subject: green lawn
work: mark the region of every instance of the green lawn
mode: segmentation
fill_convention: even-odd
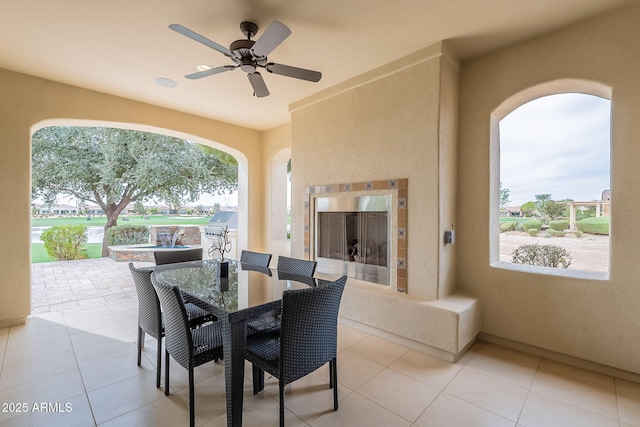
[[[118,220],[118,225],[206,225],[211,217],[208,216],[189,216],[167,215],[156,215],[150,216],[146,219],[138,215],[133,216],[128,216],[128,221]],[[104,226],[106,223],[106,217],[92,217],[91,221],[83,217],[57,217],[55,218],[32,218],[31,225],[37,227],[64,225]],[[42,243],[31,243],[31,257],[32,263],[36,263],[49,262],[53,261],[48,255]],[[87,252],[89,258],[100,258],[102,255],[102,244],[98,243],[89,243],[85,245]]]
[[[38,263],[55,261],[49,257],[42,243],[31,243],[31,263]],[[98,258],[102,257],[102,244],[98,243],[89,243],[85,245],[87,250],[88,258]]]
[[[210,218],[209,216],[189,216],[167,215],[154,215],[150,216],[146,219],[138,214],[134,216],[128,216],[128,221],[123,221],[122,217],[118,221],[118,225],[206,225]],[[68,217],[36,218],[32,218],[31,223],[32,226],[78,225],[97,226],[104,226],[106,223],[106,217],[92,217],[91,220],[87,220],[86,217]]]

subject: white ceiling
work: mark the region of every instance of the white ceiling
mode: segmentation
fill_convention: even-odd
[[[462,60],[572,24],[637,0],[235,0],[0,0],[0,67],[10,70],[256,129],[264,130],[289,121],[288,105],[293,102],[441,40],[451,40],[451,47]],[[323,75],[321,82],[314,83],[263,72],[263,77],[272,95],[256,99],[244,72],[240,69],[196,80],[187,80],[184,75],[196,72],[197,64],[233,65],[229,58],[169,29],[169,24],[178,23],[226,47],[234,40],[245,38],[238,26],[243,20],[254,21],[260,28],[256,40],[272,20],[279,20],[291,29],[292,35],[269,55],[269,61],[321,71]],[[162,87],[154,81],[158,77],[171,79],[179,84],[174,88]]]

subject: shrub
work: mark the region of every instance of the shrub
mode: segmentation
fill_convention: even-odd
[[[609,235],[609,217],[593,217],[589,218],[586,218],[575,223],[578,230],[586,233],[595,234]]]
[[[574,233],[577,238],[582,237],[583,233],[582,231],[578,230],[577,229]]]
[[[506,221],[500,223],[500,232],[513,231],[515,231],[517,226],[517,223],[514,221]]]
[[[64,226],[54,226],[42,232],[40,238],[44,243],[45,248],[49,257],[58,261],[67,260],[83,259],[88,256],[82,251],[82,247],[87,241],[87,227],[84,225],[66,225]]]
[[[134,225],[118,226],[110,227],[107,231],[107,245],[126,245],[148,243],[150,232],[148,227],[143,225]]]
[[[529,245],[523,245],[513,250],[512,255],[512,263],[561,268],[565,269],[569,267],[572,261],[572,257],[566,249],[553,245],[547,245],[533,244]]]
[[[535,237],[538,233],[539,230],[535,228],[530,228],[532,229],[527,230],[527,232],[531,237]]]
[[[554,220],[549,222],[549,228],[553,230],[560,231],[560,232],[565,230],[569,228],[569,221],[567,220]]]
[[[538,230],[540,230],[542,226],[542,225],[541,221],[537,220],[530,220],[523,222],[522,226],[524,230],[528,232],[529,229],[533,229],[534,228]]]
[[[566,234],[566,232],[553,229],[552,230],[551,228],[546,231],[552,236],[560,237],[564,237]]]

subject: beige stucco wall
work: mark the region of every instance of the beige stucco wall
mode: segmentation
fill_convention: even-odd
[[[458,218],[456,282],[460,288],[474,294],[483,304],[482,329],[484,333],[640,374],[640,317],[638,313],[640,265],[640,234],[636,232],[635,216],[640,208],[638,163],[640,159],[640,84],[640,57],[637,42],[640,38],[640,7],[636,4],[533,41],[463,63],[460,84],[460,135],[458,149]],[[527,88],[559,79],[585,79],[612,87],[612,157],[611,272],[609,280],[593,280],[525,273],[490,267],[490,169],[498,167],[490,161],[490,117],[493,110],[506,100]]]
[[[167,133],[191,138],[196,141],[222,149],[234,155],[239,160],[239,208],[246,213],[240,215],[240,227],[249,230],[247,234],[238,236],[240,248],[246,247],[249,240],[263,247],[263,173],[262,132],[152,106],[28,76],[0,69],[0,206],[0,234],[12,243],[0,246],[0,295],[0,326],[22,321],[30,311],[30,163],[31,133],[44,125],[67,123],[112,124]]]
[[[292,162],[293,178],[292,205],[292,234],[303,234],[305,187],[330,184],[384,180],[392,178],[408,178],[408,248],[407,253],[408,295],[397,293],[393,285],[387,288],[350,279],[343,298],[341,314],[344,320],[371,332],[420,349],[447,360],[455,360],[480,330],[480,306],[475,299],[455,293],[455,246],[444,246],[443,231],[455,227],[456,207],[457,120],[459,71],[457,62],[441,42],[413,54],[366,73],[292,105]],[[292,255],[304,257],[303,241],[292,238]]]
[[[439,262],[441,242],[439,231],[440,216],[439,185],[440,125],[441,63],[447,59],[441,54],[441,45],[437,44],[353,79],[292,106],[292,154],[293,162],[292,213],[292,233],[302,233],[304,225],[304,191],[306,186],[381,180],[393,178],[408,178],[408,288],[411,295],[432,300],[438,298]],[[292,242],[292,255],[303,257],[303,241],[295,238]]]
[[[263,148],[264,192],[265,196],[264,207],[264,237],[265,247],[258,249],[272,254],[272,265],[276,266],[278,255],[290,256],[290,242],[286,235],[287,207],[287,164],[291,156],[291,125],[288,123],[265,131],[263,137]]]

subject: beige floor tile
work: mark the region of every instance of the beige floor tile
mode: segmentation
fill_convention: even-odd
[[[115,340],[125,342],[134,342],[130,333],[118,324],[95,330],[96,331],[83,331],[79,333],[74,333],[69,336],[74,349],[78,349],[102,343],[106,341],[111,341]],[[151,343],[155,346],[155,341]]]
[[[397,427],[410,426],[410,422],[367,399],[357,393],[352,393],[344,399],[340,401],[339,409],[335,412],[331,409],[309,424],[313,427],[370,427],[374,426],[379,427]]]
[[[422,383],[393,370],[386,369],[356,390],[356,392],[409,421],[414,422],[439,394],[439,390],[426,384]]]
[[[94,345],[83,347],[75,350],[77,360],[80,367],[90,366],[90,365],[103,362],[113,358],[127,354],[134,354],[134,358],[137,353],[136,344],[132,342],[125,342],[114,339],[109,339]]]
[[[91,427],[96,425],[86,395],[84,394],[68,399],[63,402],[44,402],[52,405],[36,405],[36,407],[31,407],[29,413],[11,419],[4,422],[0,422],[0,427],[31,427],[35,426],[58,427]]]
[[[9,333],[7,344],[7,348],[17,346],[22,346],[31,344],[36,346],[37,344],[44,345],[48,341],[63,337],[68,337],[68,331],[66,326],[46,321],[42,321],[45,323],[37,326],[32,326],[34,323],[33,319],[25,325],[18,327],[12,327]]]
[[[225,375],[221,374],[195,384],[195,414],[197,422],[202,423],[206,423],[219,416],[226,413]],[[187,387],[174,394],[179,397],[188,408],[189,400],[189,391]],[[244,400],[252,395],[252,389],[251,384],[245,381],[245,385]]]
[[[389,366],[392,369],[412,378],[441,390],[453,379],[463,366],[462,364],[446,362],[431,356],[415,350],[410,350]]]
[[[531,391],[561,400],[562,401],[605,416],[613,419],[617,419],[617,408],[615,391],[592,382],[584,382],[574,377],[569,377],[553,373],[538,371],[531,387]]]
[[[170,387],[173,393],[184,389],[188,387],[188,371],[170,357]],[[211,361],[195,368],[194,371],[194,380],[196,384],[219,375],[224,375],[224,362],[220,361],[217,363]],[[163,355],[162,363],[163,363],[162,373],[163,380],[162,387],[164,387],[164,366],[165,360]],[[155,366],[155,355],[153,359]]]
[[[388,366],[399,358],[404,354],[409,351],[409,348],[375,336],[370,336],[348,347],[350,351],[384,366]]]
[[[569,365],[563,363],[552,361],[548,359],[542,359],[540,365],[540,371],[547,372],[551,372],[566,376],[572,377],[584,382],[590,382],[610,389],[614,389],[615,385],[613,377]]]
[[[79,369],[73,351],[66,352],[57,354],[50,356],[13,364],[4,369],[0,378],[0,390],[4,390],[30,383],[71,371]]]
[[[9,347],[7,349],[5,355],[4,365],[7,366],[19,363],[24,363],[31,360],[35,360],[66,352],[73,351],[73,346],[72,348],[70,337],[65,335],[53,340],[47,340],[45,346],[40,342],[33,342],[22,345]]]
[[[338,324],[338,339],[337,343],[339,349],[343,349],[348,348],[352,345],[370,336],[368,333],[364,332],[342,324]]]
[[[259,393],[259,394],[245,401],[243,407],[243,426],[279,427],[279,403],[266,393]],[[304,427],[308,425],[285,407],[285,425],[288,427]],[[202,426],[206,427],[227,427],[226,413],[215,418]]]
[[[530,364],[521,360],[522,359],[478,351],[467,362],[464,366],[472,368],[492,377],[504,380],[524,388],[530,388],[537,370],[537,364]]]
[[[99,425],[102,427],[149,426],[158,427],[189,427],[189,410],[182,400],[177,395],[171,395],[142,406]]]
[[[135,354],[129,353],[122,356],[114,357],[103,362],[86,366],[80,368],[80,372],[87,391],[92,391],[140,374],[149,371],[155,372],[155,367],[146,358],[142,358],[142,362],[141,366],[137,366],[137,360]]]
[[[97,423],[99,424],[127,413],[142,406],[164,397],[163,391],[155,387],[156,376],[154,371],[148,371],[141,374],[95,390],[88,392],[89,400]]]
[[[435,400],[427,409],[416,421],[413,425],[417,427],[515,427],[515,422],[499,416],[491,412],[469,403],[443,392]]]
[[[517,420],[527,395],[527,389],[515,385],[503,380],[491,377],[468,367],[464,367],[455,377],[444,390],[445,392],[474,405],[487,410],[515,422]]]
[[[105,315],[95,316],[85,319],[79,319],[71,321],[67,321],[67,325],[69,328],[69,334],[71,335],[86,332],[92,332],[97,330],[101,330],[110,326],[118,326],[120,325],[115,315],[109,313]]]
[[[626,423],[633,425],[640,426],[640,397],[636,394],[629,394],[622,392],[617,393],[618,412],[620,421]]]
[[[338,382],[352,390],[357,389],[384,369],[384,366],[358,355],[347,350],[343,350],[338,353],[337,359],[338,375]]]
[[[576,406],[566,403],[557,399],[531,392],[524,406],[522,413],[518,422],[522,425],[528,427],[618,427],[617,417],[612,419]]]
[[[88,319],[92,319],[100,317],[112,315],[113,313],[104,305],[98,307],[88,308],[76,310],[66,311],[63,313],[65,321],[67,325],[76,325],[81,322]]]
[[[316,371],[290,384],[285,387],[285,407],[306,423],[310,423],[321,415],[329,411],[333,411],[334,402],[333,397],[333,389],[329,388],[329,381],[328,377]],[[279,387],[277,384],[267,389],[265,381],[265,391],[271,398],[277,402],[279,401]],[[340,384],[340,372],[339,374],[338,397],[339,401],[345,399],[352,391]]]
[[[0,402],[18,402],[25,403],[30,407],[34,404],[53,402],[65,402],[73,397],[84,394],[84,387],[80,376],[79,371],[75,370],[41,380],[33,382],[6,390],[0,391]],[[0,422],[12,418],[20,414],[13,412],[0,412]]]

